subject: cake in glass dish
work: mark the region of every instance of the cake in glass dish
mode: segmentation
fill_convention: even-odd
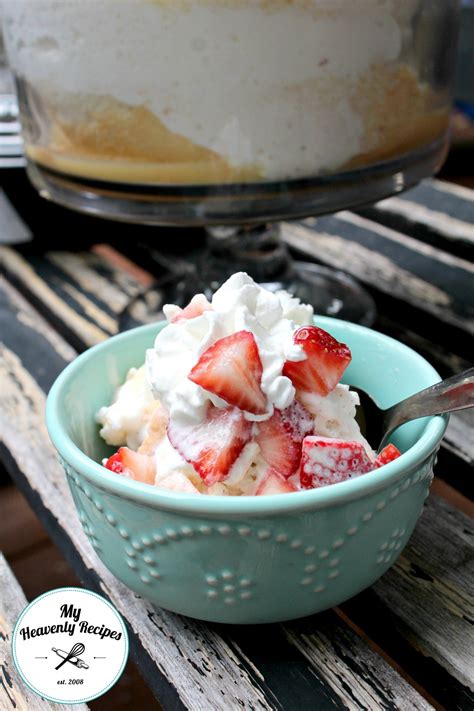
[[[320,176],[376,164],[428,145],[446,135],[449,109],[449,73],[442,70],[443,14],[456,4],[452,0],[430,3],[418,0],[191,0],[8,0],[4,1],[6,45],[18,84],[27,157],[38,165],[69,175],[115,183],[151,185],[188,185],[282,181]]]

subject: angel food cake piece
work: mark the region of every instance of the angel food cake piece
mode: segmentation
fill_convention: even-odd
[[[349,348],[313,323],[313,309],[284,291],[272,293],[256,284],[246,273],[236,273],[208,301],[203,294],[196,295],[185,309],[170,305],[163,307],[168,323],[160,332],[141,369],[131,369],[111,404],[100,409],[97,416],[105,442],[121,448],[104,463],[112,472],[159,487],[185,493],[220,495],[266,495],[315,488],[365,474],[399,455],[393,446],[377,457],[361,433],[355,418],[358,395],[339,382],[352,357]]]

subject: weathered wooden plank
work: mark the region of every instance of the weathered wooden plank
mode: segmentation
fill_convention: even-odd
[[[425,357],[438,371],[442,377],[448,377],[455,374],[472,367],[472,361],[465,358],[450,350],[449,343],[443,342],[442,333],[440,333],[438,341],[433,341],[418,331],[408,327],[398,320],[389,317],[384,313],[379,313],[374,326],[375,330],[381,331],[404,343],[412,348]]]
[[[119,271],[132,276],[137,283],[144,287],[151,287],[155,279],[150,272],[141,267],[126,256],[108,244],[96,244],[92,249],[93,252],[103,257],[107,263],[115,266]]]
[[[248,709],[293,708],[280,700],[283,695],[281,668],[254,658],[251,652],[240,653],[238,641],[222,637],[222,627],[192,621],[153,607],[119,583],[103,566],[88,543],[79,525],[64,476],[47,437],[43,420],[44,392],[35,380],[35,371],[27,372],[22,362],[24,349],[34,347],[49,327],[37,316],[42,328],[32,331],[23,320],[19,322],[26,330],[15,351],[6,346],[1,347],[0,378],[5,385],[0,391],[0,436],[7,465],[49,530],[86,583],[95,587],[113,602],[128,622],[136,655],[144,674],[166,708],[187,707],[196,710],[243,708]],[[319,709],[344,709],[353,704],[359,671],[349,664],[339,672],[344,682],[338,689],[331,679],[332,670],[321,661],[318,670],[298,651],[297,663],[299,686],[286,688],[286,698],[299,701],[297,705],[313,704]],[[368,652],[374,672],[381,667],[379,675],[391,688],[380,682],[385,692],[378,706],[395,710],[397,705],[382,706],[390,695],[410,699],[413,708],[429,708],[429,704],[396,673],[386,668],[386,663],[374,653]],[[31,308],[7,286],[1,287],[8,299],[3,305],[18,322],[18,313],[26,311],[32,316]],[[340,648],[348,655],[356,654],[344,645],[354,641],[344,624],[332,614],[334,631]],[[318,641],[330,661],[330,624]],[[281,633],[279,647],[271,651],[286,659],[290,646]],[[264,640],[266,628],[246,632]],[[371,691],[374,699],[379,697],[381,686]],[[265,668],[264,674],[259,667],[259,661]],[[364,693],[368,693],[369,678]],[[32,340],[27,344],[27,333]],[[56,337],[46,341],[51,344]]]
[[[82,348],[96,343],[108,336],[117,333],[119,314],[130,300],[140,290],[141,285],[123,270],[116,269],[99,254],[91,251],[74,254],[69,252],[50,252],[43,255],[34,255],[23,256],[9,247],[0,247],[0,267],[24,294],[65,333],[76,347]]]
[[[389,198],[358,212],[389,227],[423,240],[457,254],[468,257],[474,253],[474,191],[438,180],[428,180],[411,190],[396,197]]]
[[[379,655],[374,652],[363,638],[346,624],[339,624],[333,611],[327,611],[308,618],[279,625],[265,626],[265,634],[256,635],[254,628],[242,627],[232,628],[228,637],[233,646],[258,661],[258,668],[265,673],[268,666],[278,664],[280,668],[280,687],[287,690],[287,703],[284,708],[292,709],[301,707],[294,691],[304,683],[304,679],[298,677],[298,657],[302,656],[325,678],[336,694],[340,694],[341,689],[345,689],[344,702],[346,708],[356,710],[377,708],[390,709],[432,708],[431,703],[437,703],[428,698],[413,698],[411,683],[400,684],[393,660],[381,669]],[[280,655],[282,636],[290,643],[294,651],[286,650],[284,656]],[[347,687],[348,676],[355,674],[355,687]]]
[[[474,191],[468,188],[449,182],[437,178],[425,180],[415,187],[403,194],[409,200],[434,210],[440,210],[443,214],[459,219],[466,224],[474,224]]]
[[[443,500],[432,497],[408,546],[393,568],[374,587],[375,592],[396,615],[404,626],[407,637],[427,656],[431,656],[463,684],[474,691],[474,520],[453,509]]]
[[[421,312],[434,317],[439,332],[439,322],[454,328],[470,340],[474,334],[474,265],[470,262],[433,247],[350,212],[341,212],[334,216],[309,219],[299,223],[282,223],[282,237],[288,245],[312,258],[350,273],[371,289],[404,303],[411,310],[416,310],[419,319]],[[420,328],[423,333],[423,322],[421,318]]]
[[[435,189],[436,193],[434,200],[434,205],[439,204],[440,193],[449,198],[450,202],[447,212],[454,215],[462,213],[464,209],[469,210],[468,219],[472,221],[473,217],[473,213],[469,209],[469,203],[474,203],[474,190],[470,187],[468,187],[452,182],[435,178],[425,182],[430,186]]]
[[[467,246],[474,247],[474,226],[463,221],[456,217],[452,217],[442,212],[418,203],[408,199],[408,193],[399,197],[388,198],[380,202],[370,210],[364,210],[361,214],[368,214],[373,219],[378,219],[385,224],[390,221],[389,227],[396,227],[405,233],[421,237],[420,231],[422,226],[428,234],[432,232],[448,241],[453,243],[460,242]]]
[[[474,409],[457,413],[451,417],[439,454],[439,470],[441,477],[474,502],[474,439],[473,435],[474,429]]]
[[[335,691],[346,684],[348,671],[356,672],[356,681],[354,686],[347,690],[346,706],[352,711],[381,708],[385,709],[410,710],[433,708],[425,699],[413,699],[411,690],[408,684],[402,686],[393,683],[393,678],[397,676],[397,672],[387,664],[381,670],[379,665],[374,665],[375,654],[351,629],[340,627],[335,634],[330,630],[325,612],[317,617],[291,626],[284,625],[284,630],[288,640],[307,658],[316,669],[320,669],[322,665],[329,670],[328,680]]]
[[[402,658],[407,674],[413,674],[426,689],[447,708],[473,709],[474,702],[474,520],[454,509],[443,500],[432,495],[408,545],[392,569],[369,590],[342,605],[342,610],[389,654],[396,658]],[[452,676],[458,681],[453,685]]]
[[[442,709],[453,709],[465,711],[472,711],[474,704],[472,691],[457,681],[439,664],[432,657],[426,656],[419,650],[413,646],[406,636],[393,611],[388,609],[372,588],[345,602],[341,607],[342,612],[354,624],[366,633],[376,647],[382,649],[389,658],[402,661],[404,672],[410,678],[414,677],[417,681],[437,701],[432,704]]]
[[[5,711],[33,711],[51,711],[55,710],[60,711],[87,711],[88,706],[84,704],[53,704],[34,694],[22,681],[13,663],[11,652],[11,637],[16,620],[26,605],[27,601],[21,588],[2,554],[0,552],[0,710]]]
[[[445,437],[444,446],[461,460],[471,465],[474,463],[474,441],[473,437],[474,427],[474,410],[468,410],[463,412],[458,413],[456,417],[451,417]]]
[[[351,272],[369,286],[390,297],[403,301],[410,307],[429,314],[466,334],[474,334],[474,268],[472,264],[351,213],[344,212],[334,216],[283,225],[283,235],[289,244],[312,257]],[[78,254],[52,252],[44,256],[31,254],[22,256],[10,249],[2,249],[0,253],[0,264],[17,286],[32,299],[38,308],[61,327],[70,331],[73,337],[82,338],[88,344],[96,342],[105,334],[109,335],[117,331],[117,316],[126,304],[143,286],[138,279],[122,269],[113,266],[100,254],[91,252]]]
[[[467,245],[474,246],[474,224],[466,222],[457,217],[452,216],[441,211],[439,205],[435,208],[424,205],[411,200],[407,195],[396,198],[389,198],[377,205],[377,209],[384,211],[390,211],[403,217],[408,224],[423,225],[436,232],[447,240],[454,242],[459,241],[466,243]],[[470,205],[473,214],[474,216],[474,206]]]
[[[439,476],[434,476],[431,486],[431,491],[449,503],[451,507],[462,512],[470,518],[474,518],[474,502]]]
[[[19,253],[8,247],[2,247],[0,251],[0,266],[20,289],[26,290],[31,298],[39,307],[41,311],[46,311],[57,320],[63,324],[67,324],[72,336],[84,340],[91,345],[103,340],[109,334],[81,314],[77,313],[75,309],[56,293],[54,286],[41,278],[34,269]]]

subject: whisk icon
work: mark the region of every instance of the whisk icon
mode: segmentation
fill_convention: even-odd
[[[81,643],[75,643],[69,652],[67,653],[60,649],[52,648],[52,649],[58,656],[62,657],[62,661],[55,667],[55,671],[56,670],[60,669],[67,661],[74,665],[81,668],[88,668],[88,666],[78,657],[85,652],[85,645]]]

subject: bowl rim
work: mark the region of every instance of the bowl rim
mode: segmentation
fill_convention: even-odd
[[[111,337],[85,351],[67,365],[52,385],[46,402],[46,423],[50,438],[61,459],[90,482],[102,490],[114,495],[159,509],[196,514],[236,516],[248,515],[265,516],[277,513],[295,513],[301,511],[335,507],[379,492],[417,470],[438,446],[445,432],[449,417],[445,415],[429,417],[424,430],[418,441],[398,458],[383,467],[372,472],[370,477],[363,476],[316,489],[269,496],[226,496],[185,494],[160,488],[118,476],[85,454],[72,440],[61,421],[60,411],[63,394],[69,383],[83,364],[122,341],[133,339],[137,333],[157,333],[165,322],[161,320],[150,324],[142,325]],[[374,334],[386,343],[408,351],[423,363],[434,384],[440,380],[440,376],[425,358],[398,340],[370,328],[338,319],[324,316],[315,316],[319,325],[330,330],[332,324],[343,324],[346,330]]]

